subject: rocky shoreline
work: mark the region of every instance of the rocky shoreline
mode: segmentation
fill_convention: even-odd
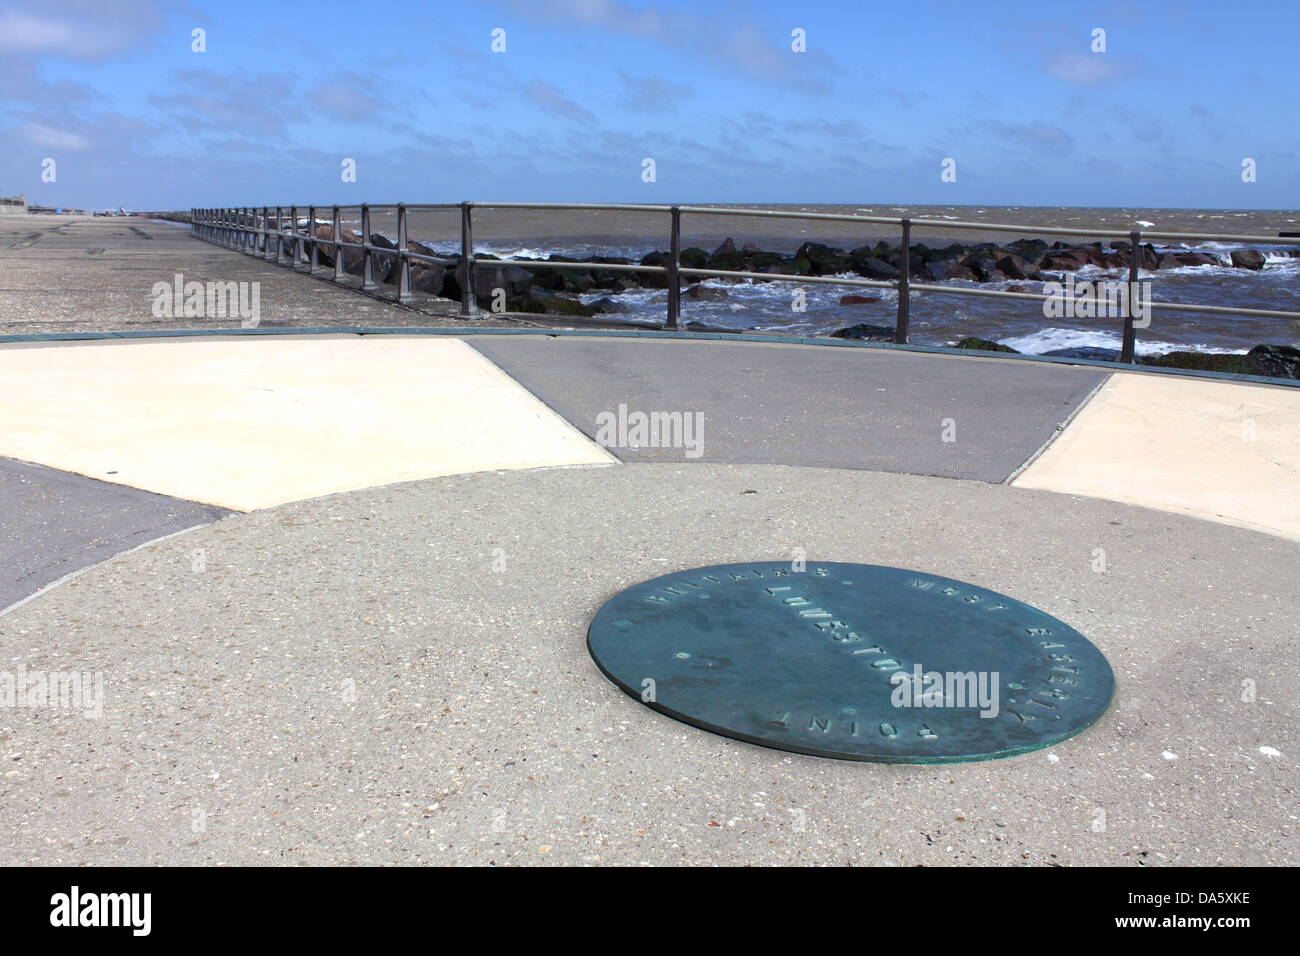
[[[1131,256],[1129,241],[1075,245],[1032,239],[1019,239],[1004,245],[985,243],[932,248],[920,243],[910,245],[909,276],[915,282],[934,282],[962,279],[977,283],[1053,280],[1089,265],[1108,270],[1127,270]],[[566,314],[593,314],[602,310],[592,306],[558,304],[548,300],[603,290],[614,294],[631,289],[666,289],[668,279],[662,274],[600,269],[600,265],[639,265],[663,267],[670,253],[656,250],[638,259],[596,256],[572,260],[592,265],[590,269],[522,268],[489,253],[476,253],[474,293],[481,306],[490,307],[495,290],[503,288],[508,311],[540,312],[555,308]],[[694,246],[681,250],[681,266],[700,270],[739,271],[771,276],[774,282],[784,276],[853,276],[880,281],[897,281],[902,271],[902,247],[884,242],[847,250],[807,241],[791,256],[763,250],[748,242],[739,247],[729,238],[711,253]],[[1138,266],[1144,272],[1191,266],[1216,265],[1250,271],[1262,271],[1267,257],[1256,249],[1237,250],[1223,256],[1187,251],[1161,254],[1149,242],[1138,247]],[[463,271],[454,266],[412,262],[412,285],[416,290],[459,301],[462,297]],[[726,275],[682,277],[683,294],[694,299],[715,296],[726,291],[699,286],[705,278],[727,279]],[[373,262],[376,282],[396,282],[395,258],[379,252]],[[450,259],[458,258],[459,249],[441,249],[411,238],[407,251]],[[358,249],[343,249],[344,271],[360,275],[363,254]],[[315,238],[325,244],[333,241],[333,228],[327,224],[316,224]],[[381,249],[397,249],[394,241],[380,233],[371,233],[370,242]],[[340,232],[344,242],[361,243],[361,235],[345,228]],[[321,261],[333,266],[332,247],[320,245]],[[554,255],[529,262],[566,261],[564,256]],[[1300,249],[1287,254],[1300,258]]]
[[[1155,356],[1136,356],[1137,364],[1154,367],[1210,371],[1281,378],[1300,379],[1300,349],[1289,346],[1260,344],[1255,346],[1245,354],[1174,351]],[[1078,358],[1114,362],[1119,361],[1119,351],[1105,348],[1069,348],[1049,351],[1041,354],[1050,357]],[[953,347],[960,349],[1020,354],[1017,350],[993,341],[972,337],[961,340]]]
[[[478,305],[486,310],[585,318],[624,311],[617,298],[625,291],[668,288],[666,275],[600,268],[604,265],[665,266],[670,253],[656,250],[638,259],[596,256],[570,260],[560,254],[528,261],[579,261],[591,268],[523,268],[492,254],[476,253],[473,294]],[[919,243],[909,246],[909,277],[916,282],[935,282],[958,279],[979,283],[1055,281],[1086,266],[1126,274],[1132,255],[1131,243],[1123,240],[1077,244],[1021,238],[1003,245],[989,242],[931,247]],[[792,256],[763,250],[748,242],[738,247],[730,237],[710,253],[695,246],[681,250],[681,266],[695,269],[751,272],[772,277],[853,275],[879,281],[897,281],[901,275],[903,251],[901,245],[881,242],[848,250],[806,241]],[[1140,359],[1138,364],[1300,378],[1300,351],[1286,345],[1259,345],[1244,355],[1179,351]],[[1266,254],[1251,248],[1218,255],[1193,251],[1161,252],[1147,242],[1137,247],[1138,268],[1149,273],[1189,266],[1213,265],[1253,272],[1263,270]],[[465,295],[464,269],[458,265],[411,261],[411,284],[414,291],[459,302]],[[383,284],[397,284],[397,259],[381,250],[398,248],[388,236],[372,232],[370,242],[380,250],[371,258],[374,280]],[[682,296],[691,299],[726,298],[727,289],[701,284],[709,278],[728,281],[728,276],[682,276]],[[892,342],[894,327],[861,323],[829,333],[831,337]],[[333,267],[333,228],[327,223],[316,223],[314,231],[320,263]],[[1108,349],[1057,349],[1045,355],[1117,361],[1119,352]],[[460,249],[443,249],[413,238],[407,242],[408,252],[457,260]],[[342,249],[344,272],[359,276],[365,267],[360,249]],[[955,347],[1007,352],[1014,349],[981,339],[967,338]],[[844,295],[841,305],[879,303],[878,295]],[[342,241],[360,244],[363,237],[352,229],[341,229]],[[583,303],[577,296],[607,292],[595,302]],[[1031,291],[1012,283],[1006,291]],[[1300,248],[1286,254],[1300,258]]]

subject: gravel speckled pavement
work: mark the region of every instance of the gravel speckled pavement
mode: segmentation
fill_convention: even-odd
[[[499,863],[1286,864],[1296,863],[1297,620],[1300,550],[1282,539],[1143,508],[969,481],[782,466],[648,464],[458,476],[361,491],[238,516],[105,563],[0,619],[7,667],[101,669],[107,685],[103,720],[50,711],[0,713],[0,863]],[[1117,700],[1096,727],[1049,750],[993,762],[925,767],[848,763],[771,751],[702,732],[644,709],[600,675],[584,649],[585,627],[598,606],[623,587],[675,568],[789,555],[797,546],[816,559],[904,565],[998,589],[1058,616],[1097,643],[1116,671]],[[187,553],[204,547],[207,570],[194,573]],[[1092,570],[1095,547],[1110,556],[1106,573]]]

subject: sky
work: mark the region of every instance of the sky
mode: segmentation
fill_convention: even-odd
[[[155,210],[230,205],[499,201],[935,204],[1294,209],[1300,180],[1294,83],[1300,4],[1288,0],[1227,6],[1210,0],[1055,4],[1044,2],[740,2],[697,0],[501,0],[497,2],[280,2],[162,3],[113,0],[0,3],[0,193],[51,206]],[[1254,182],[1242,180],[1246,159],[1253,160]],[[344,181],[346,160],[355,163],[355,181]]]

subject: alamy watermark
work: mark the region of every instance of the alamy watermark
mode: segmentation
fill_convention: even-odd
[[[1113,280],[1083,281],[1076,282],[1073,274],[1067,273],[1063,282],[1053,281],[1044,283],[1043,292],[1048,297],[1043,302],[1043,315],[1048,318],[1124,318],[1131,314],[1135,318],[1134,328],[1146,328],[1150,326],[1151,284],[1149,280],[1132,283]]]
[[[687,459],[699,458],[703,453],[703,427],[704,417],[702,412],[629,411],[627,404],[619,404],[617,411],[602,411],[596,417],[597,430],[595,440],[601,447],[630,449],[649,448],[682,448]]]
[[[175,273],[173,283],[156,282],[150,291],[153,298],[152,314],[156,318],[239,318],[243,328],[256,328],[260,323],[260,281],[231,281],[185,282],[182,273]]]
[[[101,719],[103,714],[104,682],[102,672],[92,672],[28,670],[20,663],[16,672],[0,671],[0,708],[57,709],[80,710],[87,719]]]
[[[996,717],[999,712],[999,673],[986,671],[950,672],[925,671],[918,662],[911,673],[900,671],[891,675],[890,682],[894,686],[890,703],[897,708],[979,708],[982,719]]]

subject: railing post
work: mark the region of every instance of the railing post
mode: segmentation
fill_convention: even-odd
[[[343,249],[341,244],[340,225],[340,208],[335,204],[332,208],[332,222],[334,261],[334,281],[341,281],[344,276]]]
[[[1125,315],[1120,362],[1131,364],[1135,362],[1135,333],[1133,309],[1138,278],[1139,267],[1141,230],[1132,230],[1130,234],[1130,256],[1127,304]]]
[[[309,270],[313,275],[319,266],[318,249],[316,230],[316,207],[312,204],[309,208],[309,222],[308,229],[310,254],[309,261]]]
[[[407,212],[405,204],[399,203],[397,208],[398,212],[398,266],[399,272],[397,286],[397,302],[407,304],[415,301],[411,286],[410,263],[408,258],[407,239]]]
[[[372,253],[370,242],[370,216],[368,204],[362,204],[361,209],[362,213],[363,267],[363,279],[361,288],[366,291],[374,291],[377,287],[374,279]]]
[[[668,307],[666,329],[675,330],[679,328],[680,310],[680,282],[679,278],[680,260],[680,207],[674,204],[671,209],[670,254],[667,264],[666,279],[667,277]]]
[[[306,266],[310,271],[310,262],[307,230],[299,233],[297,222],[296,205],[293,213],[294,225],[294,233],[296,241],[295,259],[294,268],[297,269]]]
[[[240,251],[248,255],[251,243],[251,237],[249,207],[240,207]]]
[[[277,237],[276,246],[276,260],[277,264],[283,264],[287,259],[285,238],[283,228],[283,211],[281,206],[276,206],[276,233]]]
[[[472,316],[478,311],[474,289],[472,220],[471,215],[472,203],[463,201],[460,205],[461,209],[461,218],[463,283],[460,315],[465,316]]]
[[[261,239],[260,256],[264,259],[269,258],[270,250],[269,219],[269,212],[268,207],[263,206],[261,220]]]
[[[901,222],[902,230],[902,250],[900,262],[900,277],[898,281],[898,307],[895,338],[895,344],[907,344],[910,313],[910,232],[911,222],[910,218],[903,218]]]
[[[295,204],[290,207],[290,235],[289,246],[290,262],[291,268],[296,270],[300,265],[302,258],[300,251],[300,242],[297,224],[297,208]]]

